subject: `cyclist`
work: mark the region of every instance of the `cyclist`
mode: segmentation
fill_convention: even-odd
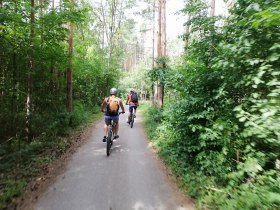
[[[108,133],[108,124],[109,126],[112,120],[115,125],[113,128],[114,138],[115,139],[119,138],[118,132],[119,128],[119,122],[118,124],[119,118],[119,106],[122,110],[122,113],[125,113],[125,111],[123,103],[121,99],[117,97],[117,89],[115,88],[111,88],[110,91],[110,96],[105,98],[102,103],[100,109],[101,107],[101,112],[104,112],[104,122],[105,120],[104,129],[104,133],[103,142],[106,142],[106,138]]]
[[[138,105],[139,107],[138,101],[138,97],[137,92],[133,89],[131,89],[127,97],[126,103],[127,105],[129,101],[129,115],[127,121],[127,123],[130,123],[131,118],[133,111],[134,108],[135,112],[135,118],[136,116],[136,112]]]

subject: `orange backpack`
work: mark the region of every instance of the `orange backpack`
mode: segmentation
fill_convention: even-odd
[[[107,101],[107,110],[110,116],[111,115],[117,115],[119,108],[119,99],[116,97],[110,96]]]

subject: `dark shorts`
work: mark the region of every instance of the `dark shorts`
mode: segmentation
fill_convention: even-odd
[[[134,108],[136,110],[138,105],[136,105],[132,104],[134,105],[129,105],[129,112],[132,113]]]
[[[119,116],[106,116],[105,114],[104,118],[105,122],[107,125],[111,124],[112,119],[114,123],[118,123],[119,119]]]

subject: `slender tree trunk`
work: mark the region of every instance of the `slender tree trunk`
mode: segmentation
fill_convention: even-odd
[[[158,0],[158,28],[157,49],[157,58],[160,58],[162,55],[162,21],[162,0]],[[157,106],[159,99],[159,81],[156,81],[155,84],[154,102],[155,105]]]
[[[210,9],[210,17],[216,16],[215,15],[215,2],[216,4],[215,0],[211,0]]]
[[[17,113],[15,108],[17,105],[16,100],[17,82],[17,62],[16,45],[16,35],[13,35],[13,49],[12,66],[12,81],[11,79],[13,86],[12,92],[11,107],[11,114],[10,118],[11,125],[10,130],[11,128],[11,133],[14,133],[16,122]],[[17,15],[18,12],[18,5],[16,0],[15,3],[15,10],[14,10]],[[13,29],[15,32],[15,24],[13,24]]]
[[[166,57],[167,54],[166,53],[167,44],[166,37],[166,0],[161,0],[161,22],[160,20],[161,26],[161,51],[159,55],[159,57]],[[164,84],[160,83],[162,84],[159,84],[159,93],[158,91],[159,99],[159,107],[161,108],[163,107],[164,95]],[[165,63],[161,64],[164,69],[166,67]]]
[[[14,50],[13,55],[13,59],[12,63],[13,69],[13,73],[12,77],[13,85],[12,97],[11,106],[11,129],[12,133],[14,132],[15,124],[15,120],[17,116],[16,117],[15,107],[16,103],[15,105],[16,96],[17,86],[16,88],[17,84],[16,76],[17,68],[16,57],[15,46],[16,48],[15,41],[15,37],[13,41],[14,43],[14,47],[13,45]]]
[[[153,21],[152,23],[153,27],[152,46],[153,44],[152,49],[152,68],[156,67],[155,66],[155,21],[156,23],[155,18],[156,4],[156,0],[154,0],[153,3]],[[154,93],[154,96],[153,94],[151,99],[152,99],[153,106],[155,107],[156,104],[155,103],[156,99],[155,98],[156,94],[154,92],[154,87],[157,85],[152,85],[152,93]]]
[[[68,61],[67,78],[67,92],[66,107],[68,112],[72,112],[73,110],[73,99],[72,92],[73,88],[72,86],[73,84],[72,79],[73,81],[72,75],[73,66],[72,68],[73,47],[73,35],[74,27],[72,22],[70,22],[69,25],[69,30],[68,47]],[[75,9],[74,8],[74,0],[71,0],[71,10]]]
[[[113,45],[113,40],[115,28],[115,20],[117,5],[116,0],[113,0],[112,3],[110,11],[111,9],[111,23],[109,25],[109,39],[108,39],[109,41],[108,46],[109,44],[108,49],[109,47],[108,54],[108,67],[110,66],[112,53]]]
[[[187,23],[186,28],[186,33],[185,44],[185,48],[187,51],[189,44],[189,35],[191,31],[191,25],[188,25]],[[187,16],[187,22],[188,22],[190,21],[192,17],[190,13],[188,13]],[[189,4],[191,5],[192,4],[192,0],[189,0]]]
[[[161,17],[162,21],[161,19],[162,29],[162,42],[161,40],[162,46],[162,51],[161,56],[166,56],[167,54],[167,47],[166,32],[166,0],[161,0],[162,2],[162,13],[161,11],[162,15]]]
[[[158,0],[159,4],[158,5],[158,33],[157,48],[157,56],[158,58],[162,56],[161,54],[162,52],[162,21],[161,23],[162,19],[161,17],[162,15],[162,0]]]
[[[30,46],[31,46],[29,58],[29,66],[27,82],[27,91],[26,110],[26,128],[25,128],[27,136],[28,141],[30,141],[32,137],[31,134],[31,127],[32,129],[31,123],[31,119],[33,100],[32,102],[33,90],[33,75],[35,67],[34,66],[34,50],[35,30],[35,25],[34,27],[35,21],[35,5],[34,0],[31,0],[31,17],[30,22],[31,26],[30,31]]]
[[[189,45],[189,39],[190,29],[190,25],[187,24],[186,27],[186,31],[185,46],[186,51],[187,50]],[[191,16],[189,13],[187,16],[187,22],[189,22],[191,18]]]
[[[208,66],[212,66],[211,65],[213,54],[213,50],[214,50],[211,42],[210,41],[209,50],[208,65]],[[211,0],[210,9],[210,17],[214,17],[215,15],[215,0]],[[214,29],[214,24],[213,27]]]
[[[153,44],[152,49],[152,66],[154,69],[155,63],[155,13],[156,3],[155,1],[157,0],[154,0],[153,3],[153,24],[152,22],[153,27],[153,31],[152,46]]]

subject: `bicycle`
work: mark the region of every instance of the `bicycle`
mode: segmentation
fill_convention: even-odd
[[[136,107],[133,107],[133,109],[129,120],[129,124],[132,129],[134,124],[134,119],[136,118],[135,111],[136,111]]]
[[[113,133],[114,126],[117,124],[112,121],[114,120],[111,120],[110,124],[108,126],[108,132],[106,140],[106,153],[108,157],[110,155],[110,151],[113,144],[113,140],[115,136],[114,131]],[[119,112],[118,115],[119,115],[123,112]]]

